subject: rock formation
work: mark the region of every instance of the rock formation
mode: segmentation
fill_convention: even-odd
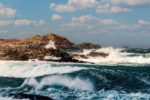
[[[78,62],[80,61],[73,59],[79,57],[86,58],[86,55],[75,55],[66,53],[65,50],[71,49],[72,50],[93,49],[99,49],[100,47],[99,45],[95,45],[90,43],[84,43],[77,45],[71,42],[67,39],[61,36],[56,35],[53,33],[49,34],[47,34],[43,36],[37,35],[34,36],[30,38],[20,39],[0,39],[0,60],[25,60],[34,59],[45,60],[49,60],[47,59],[43,59],[47,56],[52,56],[61,58],[59,60],[59,61],[66,62]],[[91,56],[99,55],[106,56],[105,54],[98,54],[92,53],[88,55]],[[49,44],[50,46],[46,46]],[[51,46],[52,44],[54,46]],[[50,60],[52,60],[51,58]]]
[[[81,49],[100,49],[102,47],[100,45],[89,43],[82,43],[77,46]]]
[[[21,40],[17,39],[0,39],[0,45],[1,43],[0,48],[3,49],[25,49],[23,48],[38,49],[43,48],[48,44],[50,40],[53,41],[57,49],[70,49],[79,48],[76,45],[65,38],[61,36],[56,35],[52,33],[50,34],[49,34],[42,36],[36,35],[30,38],[26,38]]]
[[[35,95],[29,94],[17,93],[15,94],[9,94],[9,97],[11,97],[15,99],[23,100],[27,99],[30,100],[53,100],[53,99],[45,96]]]

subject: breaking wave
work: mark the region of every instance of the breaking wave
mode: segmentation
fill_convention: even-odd
[[[32,63],[28,62],[21,62],[9,61],[11,62],[7,61],[9,62],[5,61],[1,61],[0,64],[0,76],[7,77],[25,78],[28,77],[34,77],[46,75],[55,74],[59,74],[68,73],[81,70],[86,69],[88,68],[78,67],[72,67],[68,65],[69,66],[54,66],[50,63],[45,63],[47,62],[43,63],[33,62]]]
[[[110,55],[106,58],[102,57],[88,57],[88,59],[81,59],[79,60],[93,62],[97,64],[87,64],[65,63],[55,63],[43,61],[0,61],[0,100],[16,100],[8,97],[9,93],[23,93],[40,95],[47,96],[56,100],[142,100],[149,100],[150,98],[150,58],[150,50],[144,49],[145,50],[125,49],[117,49],[110,47],[106,48],[102,48],[97,50],[85,50],[81,53],[77,54],[86,55],[90,52],[96,52],[107,53]]]
[[[138,50],[136,53],[136,49],[134,52],[130,52],[130,50],[120,49],[122,48],[115,48],[117,49],[110,47],[105,47],[107,48],[103,48],[95,50],[83,50],[83,52],[79,54],[83,55],[82,54],[86,55],[93,51],[96,52],[109,54],[109,56],[105,57],[88,57],[88,59],[84,59],[84,58],[78,60],[89,62],[90,62],[98,64],[105,64],[109,65],[116,64],[150,64],[150,52],[144,53],[138,53]]]
[[[38,90],[42,89],[43,87],[47,85],[49,86],[58,85],[63,86],[74,89],[86,90],[93,91],[93,84],[88,80],[83,80],[77,77],[78,78],[74,78],[63,76],[50,76],[43,78],[39,83],[35,78],[27,79],[24,81],[23,86],[25,85],[29,85],[33,86]]]

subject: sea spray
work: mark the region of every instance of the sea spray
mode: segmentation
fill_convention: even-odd
[[[48,76],[44,78],[39,82],[34,78],[26,79],[23,84],[22,86],[26,85],[30,85],[36,87],[37,91],[38,90],[47,85],[51,86],[54,85],[60,85],[65,86],[69,88],[75,89],[86,90],[92,91],[94,90],[93,85],[89,80],[84,80],[77,77],[75,78],[73,78],[65,76],[61,76],[57,75],[59,76]]]
[[[44,47],[46,47],[46,49],[51,48],[56,49],[56,47],[53,41],[51,39],[48,44]]]
[[[35,77],[44,75],[57,74],[70,73],[76,71],[82,70],[84,69],[88,69],[86,68],[81,67],[63,66],[58,67],[56,66],[51,66],[53,65],[49,63],[45,63],[47,62],[40,64],[42,63],[34,62],[36,63],[25,62],[27,63],[20,62],[16,63],[18,62],[1,62],[0,65],[0,76],[7,77],[25,78],[26,77]]]
[[[95,57],[90,57],[89,55],[88,59],[81,58],[78,60],[83,61],[90,62],[101,65],[106,65],[121,64],[128,64],[126,65],[133,64],[150,64],[150,60],[149,53],[147,54],[143,54],[145,55],[141,54],[131,53],[124,51],[124,49],[118,48],[115,49],[111,47],[107,47],[105,48],[97,49],[93,50],[95,49],[87,50],[83,50],[83,52],[79,54],[81,55],[85,54],[84,55],[90,54],[89,53],[94,51],[95,52],[110,54],[106,57],[99,56]],[[134,55],[136,56],[131,56]]]
[[[37,61],[0,61],[0,99],[5,100],[12,100],[6,96],[11,93],[23,93],[40,95],[47,96],[56,100],[101,100],[150,100],[150,72],[149,51],[142,53],[142,49],[138,54],[135,50],[131,52],[123,49],[107,48],[102,48],[97,50],[88,50],[89,52],[93,51],[107,53],[111,54],[107,58],[100,57],[96,57],[98,58],[92,57],[93,61],[97,59],[97,64],[90,64],[64,63],[60,63]]]

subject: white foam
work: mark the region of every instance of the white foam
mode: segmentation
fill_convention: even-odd
[[[109,65],[116,64],[150,64],[150,58],[148,53],[146,57],[144,57],[141,55],[134,56],[134,57],[128,55],[131,55],[132,53],[122,52],[120,51],[124,49],[117,48],[119,49],[115,49],[111,47],[105,47],[107,48],[103,48],[95,50],[95,52],[97,52],[106,53],[110,55],[105,58],[103,57],[98,56],[100,57],[88,57],[88,59],[84,59],[84,58],[79,59],[79,60],[88,62],[92,62],[98,64],[105,64]],[[93,51],[94,50],[84,50],[84,52],[79,54],[84,54],[86,55]]]
[[[51,48],[56,49],[56,47],[53,41],[51,39],[48,44],[44,47],[46,47],[46,49]]]
[[[19,77],[17,78],[33,77],[45,75],[54,74],[70,73],[76,71],[78,71],[83,69],[87,69],[86,68],[80,67],[62,66],[59,67],[55,66],[53,67],[51,63],[45,62],[29,62],[31,61],[27,62],[21,62],[17,61],[19,62],[12,61],[8,62],[10,61],[0,61],[0,76],[7,77]]]
[[[35,88],[39,90],[40,89],[46,85],[50,85],[48,86],[55,85],[61,85],[65,86],[69,88],[75,89],[86,90],[93,91],[93,84],[88,80],[83,80],[77,77],[78,78],[74,78],[63,76],[49,76],[44,78],[39,82],[37,82],[34,78],[28,79],[26,79],[22,86],[25,85],[29,85],[37,87]]]

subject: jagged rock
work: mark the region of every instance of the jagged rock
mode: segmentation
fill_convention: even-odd
[[[56,47],[56,48],[61,49],[73,49],[78,48],[75,44],[69,41],[69,40],[64,37],[56,35],[53,33],[49,34],[48,34],[44,36],[43,35],[43,40],[49,40],[47,41],[52,40],[53,41]]]
[[[110,54],[96,52],[91,52],[86,56],[96,57],[100,56],[102,57],[106,57]]]
[[[89,43],[84,43],[77,45],[80,47],[78,48],[85,49],[100,49],[102,47],[100,45]]]
[[[80,62],[77,60],[73,59],[73,57],[69,54],[65,52],[62,52],[62,51],[58,49],[54,49],[50,48],[48,49],[44,48],[40,49],[31,49],[25,48],[27,49],[23,49],[17,50],[18,49],[12,50],[4,50],[4,52],[3,50],[4,54],[1,58],[0,56],[0,60],[20,60],[24,61],[26,60],[33,59],[46,60],[44,59],[46,55],[47,56],[52,56],[62,58],[58,60],[53,60],[53,61],[68,62]]]
[[[36,100],[52,100],[54,99],[44,96],[37,95],[27,94],[18,93],[14,94],[9,94],[9,97],[11,97],[15,99],[20,99],[18,100],[23,99]]]
[[[53,41],[57,49],[79,49],[77,45],[71,42],[67,39],[64,37],[56,35],[53,33],[49,34],[47,34],[43,36],[37,35],[34,36],[30,38],[20,39],[22,40],[16,39],[0,39],[0,45],[1,43],[0,48],[3,49],[22,49],[26,48],[35,49],[40,49],[45,47],[49,42],[51,40]]]
[[[101,46],[89,43],[84,43],[77,45],[71,42],[67,39],[61,36],[56,35],[52,33],[51,34],[43,35],[45,36],[36,35],[30,38],[20,39],[0,39],[0,60],[22,60],[35,59],[44,60],[45,56],[50,56],[62,58],[56,61],[65,62],[81,62],[73,58],[88,58],[84,55],[73,55],[66,53],[65,49],[66,50],[71,49],[75,50],[88,49],[99,49],[100,47]],[[51,48],[46,48],[50,41],[53,41],[56,48],[56,49]],[[98,56],[96,55],[106,56],[106,54],[94,54],[92,53],[88,55],[91,56]]]
[[[4,55],[6,53],[4,51],[0,50],[0,56]]]

